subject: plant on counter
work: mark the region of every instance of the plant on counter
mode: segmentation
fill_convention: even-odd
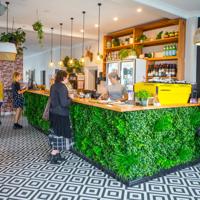
[[[42,45],[43,39],[44,38],[43,25],[41,22],[41,20],[40,22],[39,20],[35,22],[32,26],[34,31],[38,32],[37,33],[39,44]]]
[[[142,111],[126,112],[122,113],[90,106],[74,103],[70,108],[70,114],[73,127],[75,146],[76,151],[81,153],[91,160],[101,164],[105,168],[112,171],[118,176],[125,180],[132,180],[147,176],[150,176],[164,169],[168,169],[172,167],[192,161],[200,158],[200,138],[196,134],[196,130],[200,125],[200,111],[199,107],[188,107],[148,110]],[[42,114],[48,98],[44,96],[25,92],[26,108],[25,112],[29,122],[33,125],[48,131],[48,123],[42,120]]]
[[[14,32],[4,33],[6,32],[4,32],[0,34],[0,41],[3,42],[10,42],[15,44],[16,45],[17,51],[18,54],[22,54],[25,47],[23,47],[24,42],[25,44],[26,38],[26,34],[23,29],[19,28]]]
[[[136,95],[136,96],[139,100],[142,105],[145,106],[147,105],[147,102],[148,98],[152,96],[148,91],[144,90],[141,90],[137,92]]]

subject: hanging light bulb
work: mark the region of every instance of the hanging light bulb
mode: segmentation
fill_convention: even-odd
[[[83,64],[84,64],[85,60],[84,57],[84,48],[85,36],[84,38],[85,30],[85,13],[87,12],[84,11],[82,12],[83,16],[83,21],[82,34],[82,56],[80,60],[80,63]]]
[[[99,61],[103,58],[102,57],[100,54],[100,16],[101,18],[100,13],[101,15],[100,10],[102,4],[100,3],[98,3],[99,10],[98,21],[98,48],[97,57],[97,61]]]
[[[49,65],[49,67],[54,67],[53,56],[53,29],[54,29],[52,26],[51,31],[51,59]]]
[[[14,43],[8,42],[0,42],[0,60],[4,60],[13,61],[16,59],[17,52],[16,45]],[[9,2],[6,2],[7,8],[6,6],[7,12],[7,19],[6,17],[7,22],[7,26],[6,31],[7,29],[7,35],[8,33],[8,10]]]
[[[69,63],[71,65],[73,65],[74,61],[72,55],[73,39],[73,22],[74,18],[73,17],[69,18],[71,19],[71,53]]]
[[[63,61],[61,60],[62,58],[62,27],[63,23],[60,23],[60,62],[59,60],[58,64],[61,68],[63,65]]]

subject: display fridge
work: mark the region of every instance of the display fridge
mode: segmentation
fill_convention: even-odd
[[[106,74],[107,84],[109,85],[111,84],[108,78],[108,74],[112,72],[116,72],[120,78],[120,83],[126,87],[128,91],[129,90],[132,88],[133,91],[133,87],[134,83],[145,81],[146,73],[146,60],[142,59],[130,59],[132,60],[127,60],[115,62],[108,62],[107,65],[106,70],[107,68],[107,76]]]

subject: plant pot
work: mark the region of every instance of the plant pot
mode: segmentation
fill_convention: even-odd
[[[141,99],[140,102],[141,105],[143,106],[147,106],[147,99]]]

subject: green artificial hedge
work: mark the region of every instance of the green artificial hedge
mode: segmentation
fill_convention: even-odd
[[[178,165],[193,161],[200,158],[200,139],[196,134],[196,128],[200,126],[200,111],[199,107],[189,107],[166,109],[160,109],[129,112],[121,113],[90,106],[74,103],[71,107],[70,112],[74,131],[75,149],[91,160],[112,171],[124,180],[130,180],[153,175],[163,169],[168,169]],[[47,97],[40,95],[26,93],[26,114],[30,123],[44,130],[48,129],[49,124],[41,119],[42,114],[47,101]]]
[[[45,108],[48,98],[47,96],[35,94],[27,92],[24,94],[25,100],[25,115],[27,118],[29,123],[34,126],[40,129],[46,133],[48,133],[49,126],[49,122],[42,119],[43,112]]]
[[[134,179],[153,175],[162,169],[166,169],[195,160],[200,157],[200,140],[196,134],[196,129],[200,124],[200,109],[197,107],[193,107],[166,109],[161,109],[121,113],[90,106],[78,104],[74,104],[71,110],[71,114],[73,123],[75,140],[75,149],[80,152],[90,159],[100,164],[104,167],[112,171],[124,180],[132,180]]]

